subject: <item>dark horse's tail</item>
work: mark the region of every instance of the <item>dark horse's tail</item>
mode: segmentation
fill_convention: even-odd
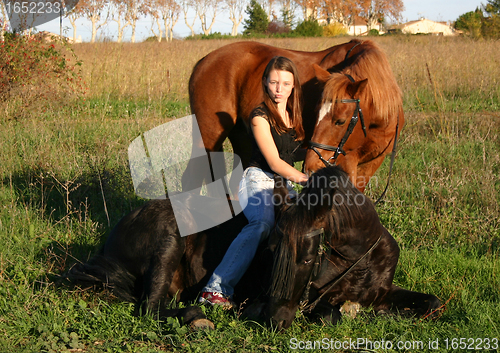
[[[136,302],[138,298],[134,290],[136,278],[121,265],[112,258],[97,254],[86,263],[82,263],[76,264],[63,276],[65,281],[70,283],[70,285],[78,286],[82,288],[91,288],[108,289],[117,297],[122,300],[130,302]]]

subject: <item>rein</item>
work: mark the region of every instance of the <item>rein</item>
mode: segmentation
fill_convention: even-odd
[[[361,256],[357,261],[353,263],[338,277],[332,280],[316,290],[319,292],[327,286],[329,287],[313,302],[309,304],[307,299],[313,280],[312,280],[314,269],[312,271],[307,285],[302,296],[301,303],[301,312],[306,312],[310,313],[324,296],[326,294],[331,290],[357,266],[368,255],[374,250],[381,241],[382,234],[373,245],[368,249],[366,253]],[[323,245],[320,243],[319,248]],[[318,255],[320,251],[318,248]],[[323,231],[323,228],[320,230]],[[315,262],[318,263],[318,260]]]

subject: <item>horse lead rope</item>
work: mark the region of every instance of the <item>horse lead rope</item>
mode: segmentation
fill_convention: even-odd
[[[376,200],[374,204],[375,206],[382,200],[386,193],[388,189],[390,182],[393,167],[397,150],[398,128],[399,130],[399,113],[396,127],[395,132],[393,148],[391,155],[391,159],[389,169],[388,177],[386,186],[384,190],[377,200]]]

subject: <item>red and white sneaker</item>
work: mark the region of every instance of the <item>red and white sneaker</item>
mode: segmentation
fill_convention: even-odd
[[[217,305],[219,305],[226,309],[231,309],[234,305],[229,299],[222,294],[217,292],[202,292],[200,296],[198,302],[204,304],[208,304],[212,306]]]

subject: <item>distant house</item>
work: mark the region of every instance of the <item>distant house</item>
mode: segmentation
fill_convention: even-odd
[[[367,35],[369,30],[366,20],[361,18],[357,17],[354,22],[348,26],[342,25],[346,28],[347,34],[354,36],[360,36]],[[306,10],[306,18],[315,18],[320,25],[327,25],[329,23],[325,17],[321,15],[317,8],[313,8],[307,7]],[[375,29],[382,33],[382,29],[379,23],[373,23],[370,29]],[[341,15],[338,16],[341,18]],[[343,21],[339,21],[340,23]]]
[[[411,21],[400,25],[396,27],[406,34],[423,34],[442,35],[446,36],[455,35],[454,29],[448,24],[444,22],[437,22],[433,21],[423,18],[416,21]]]
[[[358,36],[367,35],[369,30],[370,30],[371,29],[377,29],[380,33],[382,29],[378,23],[373,24],[370,29],[369,28],[368,27],[366,20],[360,18],[356,18],[356,19],[353,24],[352,24],[347,28],[347,32],[349,35]]]

